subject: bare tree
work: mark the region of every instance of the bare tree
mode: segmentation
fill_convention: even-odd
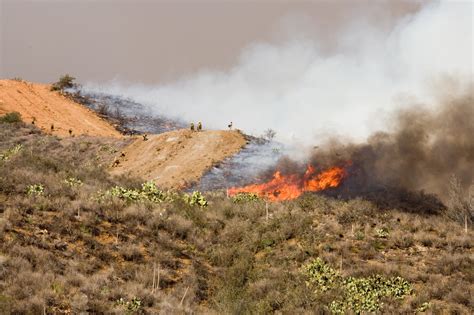
[[[272,129],[268,129],[264,131],[263,137],[269,141],[271,141],[276,135],[276,131],[275,131]]]

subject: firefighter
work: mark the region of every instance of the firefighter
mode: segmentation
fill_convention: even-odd
[[[143,140],[146,141],[148,140],[147,135],[148,134],[144,134],[143,136]]]
[[[233,125],[233,124],[232,120],[228,126],[229,130],[231,130]]]
[[[72,136],[72,129],[69,129],[69,135]]]
[[[195,127],[193,122],[191,122],[190,125],[190,129],[191,131],[195,131]]]
[[[202,124],[199,120],[197,127],[197,131],[202,131]]]
[[[54,124],[53,125],[52,123],[50,128],[52,133],[54,130]]]

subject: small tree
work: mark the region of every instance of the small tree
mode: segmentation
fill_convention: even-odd
[[[61,91],[68,88],[72,88],[76,86],[76,85],[74,82],[75,78],[69,75],[70,74],[66,74],[60,77],[59,81],[56,82],[52,84],[51,90],[54,91]]]

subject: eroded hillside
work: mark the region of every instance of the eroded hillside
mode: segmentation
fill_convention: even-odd
[[[15,111],[20,113],[26,123],[34,120],[36,125],[43,131],[49,133],[60,136],[69,136],[69,130],[71,130],[73,135],[82,135],[116,137],[121,137],[120,133],[110,124],[106,121],[97,116],[94,112],[68,98],[57,91],[51,91],[51,85],[34,83],[18,80],[0,80],[0,115]]]
[[[197,181],[211,167],[226,158],[238,152],[246,143],[244,136],[239,131],[209,131],[193,132],[189,130],[177,130],[157,135],[148,135],[146,142],[142,136],[138,137],[117,156],[118,162],[115,166],[110,168],[111,173],[117,175],[128,174],[148,180],[153,180],[159,187],[168,188],[181,188]]]

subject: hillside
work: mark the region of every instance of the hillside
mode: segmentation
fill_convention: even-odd
[[[0,115],[15,111],[21,114],[25,122],[31,122],[35,118],[35,123],[42,131],[60,136],[69,136],[69,130],[72,130],[73,135],[81,135],[85,134],[93,136],[120,137],[120,133],[110,124],[106,121],[100,118],[93,112],[85,107],[78,104],[57,92],[50,90],[51,86],[47,84],[40,84],[17,80],[0,80]],[[54,130],[51,130],[51,125],[54,125]]]
[[[310,193],[291,201],[269,203],[257,198],[230,199],[222,192],[204,192],[208,207],[201,207],[181,193],[167,195],[148,185],[141,187],[142,180],[127,176],[111,176],[108,171],[110,159],[123,149],[126,140],[80,136],[63,138],[46,135],[30,124],[0,123],[0,275],[0,314],[182,314],[186,313],[223,314],[321,314],[357,311],[397,314],[427,313],[442,314],[472,314],[474,310],[473,232],[439,214],[431,215],[404,212],[398,209],[380,207],[363,199],[341,200]]]
[[[119,164],[109,170],[115,175],[128,174],[148,180],[153,180],[159,187],[168,188],[180,188],[196,181],[210,168],[217,163],[239,151],[247,143],[244,137],[239,131],[211,131],[193,132],[189,130],[178,130],[156,135],[149,135],[146,142],[140,135],[131,144],[122,150],[123,156],[118,156]]]
[[[128,146],[110,158],[109,166],[118,158],[119,163],[109,169],[112,174],[118,175],[126,174],[146,180],[152,180],[162,188],[181,188],[197,181],[212,166],[238,152],[246,143],[244,136],[236,131],[212,131],[192,132],[188,130],[177,130],[156,135],[149,135],[147,142],[140,136],[133,138],[127,138]],[[36,126],[46,133],[64,137],[69,135],[70,128],[74,136],[84,135],[117,138],[122,136],[110,123],[100,117],[93,111],[58,92],[50,90],[51,85],[31,83],[19,80],[0,80],[0,116],[13,111],[19,112],[26,123],[30,123],[34,120]],[[54,125],[53,131],[50,125]]]

